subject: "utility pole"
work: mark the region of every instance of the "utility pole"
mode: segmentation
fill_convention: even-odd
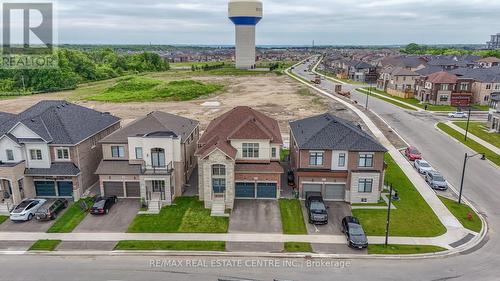
[[[465,155],[463,164],[463,168],[461,178],[461,182],[460,186],[459,195],[458,203],[461,204],[462,195],[464,179],[465,172],[467,160],[468,159],[468,155],[466,152]]]
[[[467,121],[465,136],[465,141],[467,141],[469,126],[471,111],[471,107],[469,106]]]
[[[370,83],[368,90],[368,92],[366,92],[366,99],[365,110],[368,110],[368,107],[369,95],[371,95],[371,85]]]
[[[390,219],[392,200],[392,198],[393,186],[391,182],[390,187],[389,198],[388,211],[386,227],[386,231],[385,244],[386,248],[388,245],[389,233],[390,223]]]

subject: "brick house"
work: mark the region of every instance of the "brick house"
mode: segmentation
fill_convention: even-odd
[[[465,107],[470,105],[473,101],[472,88],[475,79],[461,77],[445,71],[439,71],[426,76],[422,76],[417,79],[417,91],[416,98],[423,102],[427,102],[436,105],[450,105],[460,107]]]
[[[377,81],[377,89],[384,91],[391,95],[403,98],[412,98],[414,95],[414,87],[417,79],[420,75],[414,71],[404,68],[398,67],[394,68],[388,67],[382,70],[378,80]]]
[[[378,203],[383,186],[385,165],[384,160],[384,155],[387,150],[373,138],[356,125],[328,113],[320,115],[296,121],[290,123],[291,132],[290,147],[290,155],[291,167],[295,174],[295,181],[297,185],[300,198],[304,199],[307,192],[321,192],[325,200],[342,201],[353,203]]]
[[[199,186],[199,198],[204,201],[206,208],[212,208],[212,214],[217,215],[223,213],[225,208],[233,208],[235,199],[275,199],[280,197],[281,176],[284,172],[279,162],[280,153],[283,143],[278,123],[277,121],[249,107],[239,106],[214,119],[209,125],[199,141],[199,147],[196,153],[198,160]]]
[[[488,120],[487,125],[489,129],[495,132],[500,133],[500,92],[496,93],[492,93],[490,99],[489,107]]]
[[[42,101],[16,115],[0,114],[1,121],[0,130],[0,191],[2,203],[16,204],[25,198],[35,197],[50,198],[64,197],[78,200],[85,190],[94,185],[99,180],[94,172],[101,159],[102,152],[98,141],[119,128],[119,119],[107,113],[103,113],[64,101]]]

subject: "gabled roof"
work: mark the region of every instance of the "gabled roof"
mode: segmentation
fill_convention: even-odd
[[[185,142],[187,138],[199,124],[198,121],[165,112],[158,111],[154,111],[143,117],[136,120],[124,127],[112,133],[100,141],[102,143],[128,143],[128,137],[142,136],[145,137],[181,137],[181,142]]]
[[[427,65],[426,67],[419,70],[416,70],[415,72],[423,76],[425,76],[438,72],[443,71],[443,68],[440,66],[431,65]]]
[[[394,76],[420,76],[419,74],[415,72],[405,68],[397,67],[390,71],[390,74]]]
[[[320,115],[292,122],[290,122],[290,126],[297,145],[301,149],[314,149],[337,150],[355,151],[376,152],[384,152],[388,150],[371,136],[365,132],[359,127],[348,121],[337,117],[329,113]]]
[[[0,135],[6,134],[18,124],[24,125],[48,143],[74,145],[117,123],[120,119],[107,113],[103,113],[84,107],[64,101],[48,101],[39,102],[26,110],[10,118],[0,126]]]
[[[426,59],[420,56],[390,56],[385,58],[381,61],[382,65],[386,66],[389,65],[396,67],[411,68],[416,68],[420,66],[421,65],[426,65],[427,63]]]
[[[229,144],[229,140],[233,139],[250,140],[270,140],[271,143],[279,144],[283,143],[279,127],[278,122],[258,111],[246,106],[238,106],[215,119],[210,123],[199,141],[200,149],[195,153],[204,157],[217,148],[233,159],[236,155],[237,150]]]
[[[500,59],[495,57],[485,57],[487,58],[483,58],[476,61],[477,62],[494,63],[500,63]]]
[[[458,79],[456,75],[444,71],[440,71],[429,75],[427,79],[428,82],[435,83],[446,83],[451,84],[456,83]]]
[[[6,122],[11,118],[12,118],[16,115],[9,113],[5,112],[1,112],[0,110],[0,124],[2,124]]]

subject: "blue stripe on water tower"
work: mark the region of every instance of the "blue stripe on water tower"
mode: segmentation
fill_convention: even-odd
[[[255,25],[263,18],[259,17],[248,17],[243,16],[239,17],[230,17],[230,20],[236,25]]]

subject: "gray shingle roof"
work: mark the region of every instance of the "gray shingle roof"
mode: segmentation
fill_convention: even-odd
[[[50,168],[26,168],[25,171],[25,175],[30,176],[44,176],[48,175],[53,176],[76,176],[80,173],[80,169],[73,163],[67,162],[69,163],[52,163]]]
[[[127,161],[106,160],[100,161],[100,163],[95,173],[99,175],[139,175],[141,172],[141,165],[137,164],[131,164]]]
[[[143,136],[149,134],[152,138],[154,136],[159,137],[162,135],[168,137],[180,136],[183,143],[186,139],[193,131],[197,127],[199,123],[198,121],[167,113],[158,111],[150,113],[146,116],[135,121],[109,135],[100,142],[105,143],[127,143],[128,137],[139,136]]]
[[[372,137],[354,124],[346,120],[337,117],[329,113],[328,113],[292,122],[290,122],[290,126],[298,146],[301,149],[324,149],[354,151],[379,152],[384,152],[388,150],[380,144]]]
[[[2,124],[6,122],[7,122],[7,120],[14,117],[16,115],[9,113],[5,112],[1,112],[0,110],[0,124]]]
[[[120,119],[107,113],[103,113],[81,106],[63,101],[42,101],[9,119],[0,126],[0,135],[3,135],[13,128],[19,122],[25,125],[47,142],[55,144],[64,144],[73,145],[78,143],[120,121]]]
[[[489,83],[496,83],[500,82],[500,69],[498,68],[478,68],[474,69],[468,68],[460,68],[455,70],[449,71],[452,73],[458,76],[465,78],[470,78],[480,82]]]

